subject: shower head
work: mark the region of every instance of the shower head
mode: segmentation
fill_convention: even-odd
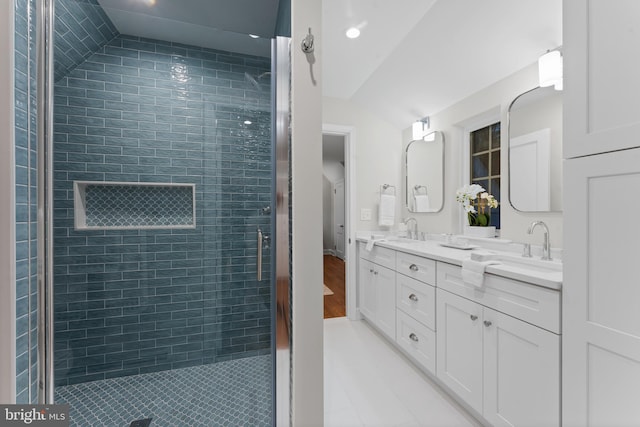
[[[245,73],[245,77],[249,83],[254,86],[256,90],[260,92],[261,91],[261,87],[255,78],[246,72]]]
[[[260,92],[262,91],[262,87],[258,81],[259,80],[264,77],[268,75],[271,75],[271,72],[265,72],[261,74],[254,78],[254,77],[246,72],[244,74],[246,79],[251,85],[255,87],[256,90]]]

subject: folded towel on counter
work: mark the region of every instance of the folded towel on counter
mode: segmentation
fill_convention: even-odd
[[[464,282],[472,285],[476,287],[482,287],[484,280],[484,274],[486,267],[490,265],[499,264],[499,261],[492,260],[486,261],[475,261],[469,258],[462,261],[462,277]]]
[[[378,216],[378,222],[380,226],[393,226],[395,222],[395,195],[387,194],[381,194],[380,198]]]
[[[375,244],[375,243],[380,242],[386,240],[383,238],[375,238],[373,237],[368,240],[366,245],[365,248],[367,251],[371,251],[373,248]]]
[[[414,211],[417,212],[427,212],[429,209],[429,199],[428,195],[414,195]]]

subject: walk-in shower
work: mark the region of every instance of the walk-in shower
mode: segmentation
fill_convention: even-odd
[[[139,5],[127,10],[129,2],[116,0],[43,0],[44,63],[48,65],[48,98],[43,149],[38,154],[46,166],[42,176],[46,211],[42,238],[46,242],[39,315],[48,334],[40,342],[41,401],[71,404],[72,426],[128,426],[132,421],[151,419],[151,426],[273,425],[277,411],[288,413],[288,401],[275,403],[276,388],[289,387],[288,366],[289,296],[288,166],[276,175],[276,156],[282,156],[280,167],[288,161],[288,71],[288,41],[275,38],[264,54],[211,47],[201,24],[160,17],[152,8],[168,2],[145,2],[149,16],[143,19]],[[140,27],[167,24],[161,36],[151,38],[132,31],[131,19],[140,19]],[[200,40],[185,42],[186,34],[200,34]],[[183,9],[203,2],[181,1]]]

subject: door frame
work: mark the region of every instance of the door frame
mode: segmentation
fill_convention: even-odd
[[[334,255],[339,258],[338,253],[338,232],[337,234],[338,226],[338,221],[336,220],[338,212],[336,208],[337,192],[337,188],[338,184],[342,183],[344,196],[342,206],[342,215],[344,219],[343,223],[346,221],[346,212],[345,208],[346,198],[346,194],[345,179],[341,179],[333,183],[333,192],[332,196],[333,202],[333,208],[332,217],[334,244]],[[344,223],[343,228],[342,234],[343,238],[343,244],[342,259],[346,261],[347,239],[345,231],[346,231],[346,227]]]
[[[356,230],[353,228],[356,223],[355,212],[356,200],[356,167],[355,163],[356,143],[356,134],[355,127],[323,123],[322,130],[322,134],[344,136],[345,186],[345,285],[346,315],[351,320],[359,320],[360,316],[357,310],[356,273],[357,268],[356,257]]]

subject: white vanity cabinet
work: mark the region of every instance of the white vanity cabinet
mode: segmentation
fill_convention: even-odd
[[[393,340],[395,340],[396,328],[396,317],[395,302],[396,298],[395,269],[395,251],[375,246],[371,251],[367,251],[364,245],[360,243],[359,252],[358,282],[359,294],[359,303],[360,313]]]
[[[509,295],[506,279],[515,287],[526,286],[531,288],[527,299],[530,306],[537,306],[554,291],[508,279],[486,276],[484,285],[481,289],[465,284],[461,278],[461,267],[438,262],[438,285],[442,284],[450,289],[464,290],[464,297],[439,287],[437,291],[437,377],[494,426],[560,426],[560,335],[493,309],[491,305],[498,305],[502,297],[514,299],[515,295]],[[510,312],[511,301],[502,305]],[[555,308],[559,307],[559,293],[555,292],[558,298]],[[523,308],[514,306],[513,312]]]
[[[397,321],[396,342],[405,352],[430,373],[435,375],[436,363],[436,346],[435,299],[436,261],[401,252],[397,252],[396,259],[396,295]]]
[[[387,336],[418,366],[432,375],[460,401],[465,403],[492,426],[539,427],[561,426],[560,391],[561,302],[559,290],[535,285],[493,274],[486,274],[481,288],[464,282],[460,266],[377,245],[369,252],[361,242],[358,247],[358,304],[362,315]]]

